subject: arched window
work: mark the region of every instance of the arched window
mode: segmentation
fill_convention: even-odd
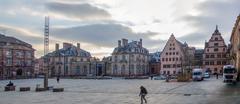
[[[117,73],[117,65],[115,64],[113,68],[113,74],[116,75]]]
[[[76,74],[79,75],[80,73],[80,68],[79,64],[76,68]]]
[[[130,75],[134,74],[134,65],[132,65],[134,64],[130,65]]]
[[[84,66],[83,69],[83,74],[86,75],[87,73],[87,66]]]
[[[125,68],[126,70],[125,65],[122,65],[121,70],[121,75],[125,75]]]

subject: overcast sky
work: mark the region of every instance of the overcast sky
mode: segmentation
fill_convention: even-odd
[[[81,48],[91,52],[92,56],[95,56],[101,58],[104,56],[109,56],[113,50],[113,48],[117,46],[117,40],[124,38],[130,39],[128,41],[143,39],[143,46],[151,51],[149,52],[161,51],[170,35],[173,33],[177,39],[183,42],[187,42],[190,46],[194,46],[197,48],[203,48],[205,40],[209,40],[217,25],[225,40],[225,43],[229,43],[230,34],[236,18],[240,13],[240,0],[30,0],[0,0],[0,32],[9,36],[13,36],[31,44],[36,49],[35,56],[39,57],[43,55],[43,36],[44,16],[50,16],[50,51],[54,50],[55,43],[59,43],[68,42],[76,45],[77,42],[81,43]]]

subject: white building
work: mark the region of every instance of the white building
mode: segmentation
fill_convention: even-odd
[[[112,54],[112,64],[111,62],[112,75],[117,76],[132,76],[143,75],[147,75],[149,72],[148,68],[149,66],[148,61],[149,63],[149,51],[145,48],[142,47],[142,39],[139,40],[141,41],[133,41],[128,43],[128,40],[126,39],[122,39],[122,42],[120,39],[118,42],[118,47],[115,48]]]

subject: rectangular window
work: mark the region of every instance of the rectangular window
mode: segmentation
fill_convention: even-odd
[[[217,52],[218,50],[218,48],[214,48],[214,52]]]
[[[204,56],[207,58],[209,58],[209,55]]]
[[[221,58],[221,54],[217,54],[217,58]]]
[[[172,66],[168,64],[166,67],[169,68]]]
[[[226,61],[222,61],[222,64],[225,65],[226,65]]]
[[[168,58],[166,58],[166,61],[168,61]]]
[[[221,61],[217,61],[217,65],[221,65]]]
[[[214,58],[214,54],[213,54],[209,57]]]
[[[6,53],[6,57],[12,57],[12,51],[11,50],[7,50]]]
[[[26,52],[26,56],[27,58],[31,58],[32,56],[31,52]]]
[[[209,65],[209,62],[205,62],[205,65]]]
[[[8,65],[12,65],[12,59],[7,59],[6,65],[7,64]]]
[[[214,43],[214,46],[218,46],[218,43]]]
[[[182,66],[179,64],[177,64],[178,69],[180,67]]]
[[[171,58],[169,58],[169,61],[171,61]]]
[[[173,64],[173,68],[177,67],[175,66],[177,65]]]
[[[214,65],[214,61],[210,61],[210,65]]]
[[[166,52],[166,55],[168,55],[168,52]]]
[[[222,57],[225,58],[226,58],[226,54],[223,54]]]
[[[164,58],[162,58],[162,61],[164,61]]]
[[[175,61],[175,58],[172,58],[172,61]]]
[[[173,52],[173,55],[175,55],[175,52]]]

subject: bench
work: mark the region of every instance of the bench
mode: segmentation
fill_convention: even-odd
[[[15,87],[17,86],[5,86],[5,91],[15,91]]]
[[[64,90],[64,88],[53,88],[53,92],[63,92]]]
[[[48,89],[44,88],[36,88],[35,91],[37,92],[46,91]]]
[[[23,91],[30,91],[30,87],[21,87],[19,88],[20,92]]]

